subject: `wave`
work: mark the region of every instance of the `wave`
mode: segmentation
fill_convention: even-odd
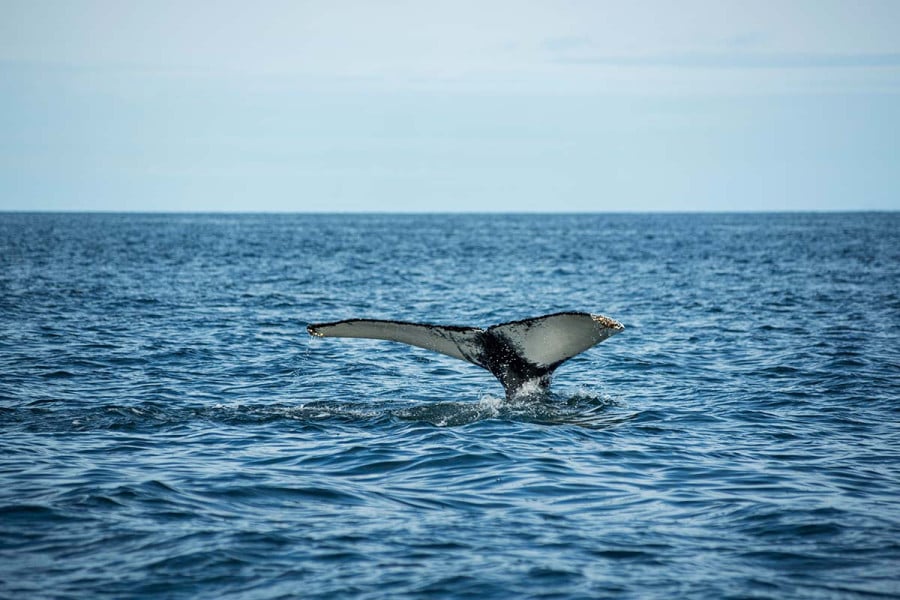
[[[137,430],[152,428],[170,428],[206,422],[231,425],[255,425],[272,422],[287,422],[313,425],[336,421],[364,426],[387,422],[418,422],[440,427],[457,427],[489,420],[601,428],[612,426],[635,417],[637,413],[626,411],[623,401],[604,395],[581,390],[569,395],[556,393],[540,396],[512,399],[487,395],[475,401],[451,400],[434,402],[385,400],[374,401],[320,400],[295,403],[283,402],[269,404],[236,402],[181,406],[148,401],[131,405],[107,403],[97,406],[69,406],[61,402],[41,400],[22,407],[0,409],[0,426],[13,425],[28,430],[46,430],[50,431]]]

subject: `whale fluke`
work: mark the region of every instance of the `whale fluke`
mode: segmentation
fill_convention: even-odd
[[[440,353],[469,362],[490,371],[503,385],[508,397],[516,396],[522,389],[547,389],[552,373],[565,361],[624,330],[624,326],[611,318],[582,312],[562,312],[548,315],[494,325],[486,329],[382,320],[356,319],[308,325],[307,330],[311,336],[379,339],[404,343]]]

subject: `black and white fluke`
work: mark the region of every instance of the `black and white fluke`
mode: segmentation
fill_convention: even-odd
[[[382,320],[356,319],[308,325],[307,330],[311,336],[322,337],[368,338],[395,341],[427,349],[466,361],[488,370],[503,384],[507,397],[514,397],[525,391],[545,391],[550,383],[551,375],[563,362],[624,330],[622,324],[608,317],[580,312],[562,312],[548,315],[494,325],[486,329]]]

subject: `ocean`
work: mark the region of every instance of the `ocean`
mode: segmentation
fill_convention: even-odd
[[[0,598],[900,598],[900,213],[798,214],[386,215],[38,214],[0,213]],[[549,396],[509,400],[489,372],[449,357],[386,341],[310,338],[306,324],[352,318],[374,318],[481,327],[559,311],[588,311],[618,319],[626,330],[559,367]]]

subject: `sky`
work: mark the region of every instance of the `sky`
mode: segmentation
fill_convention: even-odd
[[[338,212],[519,212],[857,210],[900,210],[900,2],[867,0],[512,1],[210,1],[0,0],[0,210]]]

